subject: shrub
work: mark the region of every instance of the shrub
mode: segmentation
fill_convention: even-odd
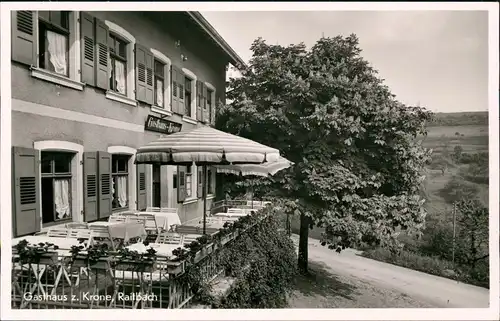
[[[237,278],[228,296],[216,301],[211,298],[205,298],[205,303],[209,303],[215,308],[281,308],[286,307],[288,294],[292,289],[293,281],[296,274],[297,258],[295,248],[292,241],[287,235],[279,215],[270,215],[264,220],[247,231],[236,240],[227,244],[221,251],[219,255],[219,262],[226,272],[226,276]]]
[[[459,281],[487,288],[489,287],[489,268],[487,262],[481,262],[473,269],[463,265],[458,265],[454,268],[452,262],[435,257],[423,255],[404,250],[400,251],[398,255],[394,255],[389,249],[383,248],[376,248],[378,249],[368,250],[362,253],[362,256],[379,261],[388,263],[435,275],[448,278],[452,277]]]
[[[439,193],[441,197],[443,197],[447,202],[451,204],[454,202],[459,201],[463,199],[476,199],[479,192],[479,189],[477,185],[473,183],[466,181],[462,178],[458,176],[453,176]]]
[[[404,250],[400,251],[399,255],[393,255],[389,249],[383,248],[379,248],[374,250],[363,252],[362,256],[384,262],[391,263],[400,266],[431,274],[443,276],[443,271],[453,269],[451,262],[444,261],[436,257],[424,256]]]

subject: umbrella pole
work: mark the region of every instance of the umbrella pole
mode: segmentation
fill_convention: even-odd
[[[203,195],[203,233],[205,236],[206,232],[206,221],[207,201],[207,166],[205,165],[203,165],[203,179],[202,177],[203,183],[202,193]]]
[[[251,209],[253,210],[254,207],[253,204],[254,206],[253,201],[253,182],[251,179],[251,195],[250,193],[251,201]]]

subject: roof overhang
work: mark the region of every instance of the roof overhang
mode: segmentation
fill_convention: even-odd
[[[215,29],[203,16],[200,12],[196,11],[188,11],[187,13],[210,37],[228,56],[230,59],[230,63],[234,65],[235,67],[239,69],[247,67],[246,63],[243,60],[230,46]]]

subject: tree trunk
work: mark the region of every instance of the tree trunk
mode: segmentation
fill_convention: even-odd
[[[305,274],[308,270],[308,236],[309,232],[310,218],[305,215],[306,214],[301,214],[300,217],[299,245],[298,264],[299,271]]]

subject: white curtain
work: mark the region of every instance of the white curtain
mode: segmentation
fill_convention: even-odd
[[[117,89],[116,87],[117,92],[122,94],[126,94],[126,82],[125,67],[124,63],[115,60],[115,77],[116,83]]]
[[[118,196],[118,202],[120,206],[121,207],[125,207],[127,204],[127,176],[118,176],[117,179],[117,186],[119,195]]]
[[[156,95],[157,105],[163,107],[163,81],[159,79],[157,79],[157,86]]]
[[[57,218],[60,219],[70,216],[69,188],[69,179],[54,179],[54,201],[56,208]]]
[[[54,67],[56,73],[66,75],[67,73],[67,61],[66,57],[67,49],[67,41],[66,37],[60,34],[51,31],[47,31],[48,49],[50,56],[50,61]]]

